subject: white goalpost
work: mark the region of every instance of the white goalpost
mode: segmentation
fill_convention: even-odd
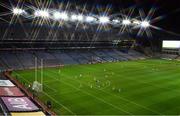
[[[37,92],[43,92],[43,59],[41,59],[41,60],[40,63],[41,61],[40,65],[41,63],[40,69],[41,73],[40,71],[40,82],[38,82],[38,60],[36,56],[35,61],[35,79],[32,86],[32,90],[36,91]]]

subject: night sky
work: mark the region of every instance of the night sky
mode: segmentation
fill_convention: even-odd
[[[164,29],[170,31],[180,34],[180,0],[70,0],[71,2],[75,2],[81,4],[87,3],[91,5],[100,5],[104,6],[111,5],[113,10],[116,12],[118,12],[120,9],[135,6],[138,8],[140,8],[144,9],[146,13],[153,7],[154,7],[157,9],[154,15],[154,17],[160,16],[164,16],[164,18],[156,23],[155,25]],[[64,0],[66,1],[68,0]]]
[[[153,7],[157,9],[154,15],[154,18],[158,16],[164,16],[164,18],[154,24],[155,26],[160,27],[166,30],[176,33],[180,34],[180,0],[52,0],[56,3],[64,2],[65,3],[70,2],[71,4],[76,3],[74,4],[82,5],[86,4],[90,7],[98,6],[103,7],[105,7],[110,6],[112,10],[113,13],[118,13],[120,10],[125,9],[131,7],[135,7],[138,9],[142,8],[145,12],[147,14],[149,10]],[[8,0],[1,0],[0,2],[5,4],[9,5]],[[1,6],[0,9],[1,12],[6,12],[4,11],[8,10]],[[13,1],[14,4],[15,2],[14,1],[19,1],[17,0],[13,0]],[[31,0],[26,0],[28,1],[30,1]],[[26,1],[25,0],[21,0],[24,1]],[[1,19],[0,22],[2,21]]]

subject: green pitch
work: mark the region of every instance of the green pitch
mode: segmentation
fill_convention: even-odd
[[[79,115],[90,114],[88,115],[95,114],[93,115],[104,114],[132,114],[136,115],[143,114],[149,115],[156,114],[180,114],[180,62],[176,61],[159,60],[152,59],[148,60],[132,61],[124,62],[110,63],[87,65],[79,65],[67,66],[59,68],[44,68],[44,92],[38,95],[45,104],[48,99],[52,102],[53,110],[58,114],[75,114]],[[13,72],[13,75],[18,77],[19,80],[27,85],[34,81],[34,70],[25,70],[23,71],[19,71]],[[40,69],[39,69],[38,77],[40,81]]]

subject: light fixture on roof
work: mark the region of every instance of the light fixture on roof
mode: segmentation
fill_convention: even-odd
[[[133,20],[132,23],[134,25],[140,25],[142,23],[138,20]]]
[[[56,20],[60,20],[58,19],[64,20],[68,20],[68,14],[65,12],[57,12],[57,11],[53,13],[53,18]]]
[[[48,11],[49,10],[36,10],[34,14],[37,18],[38,17],[48,18],[50,15]]]
[[[78,16],[77,14],[77,20],[79,21],[83,21],[83,15],[79,14]]]
[[[150,25],[149,21],[142,21],[140,25],[142,26],[140,27],[146,28],[150,26]]]
[[[96,18],[91,16],[87,16],[85,19],[86,22],[92,22],[96,20]]]
[[[55,12],[53,13],[53,17],[55,20],[59,20],[61,17],[61,16],[60,12]]]
[[[16,15],[20,15],[26,12],[22,9],[18,8],[13,8],[13,14]]]
[[[71,20],[74,21],[83,21],[84,18],[83,15],[79,14],[78,15],[76,14],[72,14],[71,16]]]
[[[110,19],[109,21],[109,17],[105,16],[101,16],[100,18],[99,16],[99,21],[102,25],[103,24],[109,23]]]
[[[114,21],[112,22],[116,24],[121,22],[119,21],[121,20],[116,19],[111,20]]]
[[[123,25],[130,25],[131,23],[132,22],[128,19],[124,19],[122,22]]]
[[[71,17],[72,22],[73,21],[77,20],[77,15],[76,14],[72,14]]]

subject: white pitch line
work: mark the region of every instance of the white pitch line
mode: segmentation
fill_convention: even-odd
[[[67,110],[73,114],[76,114],[62,104],[55,100],[52,96],[46,94],[46,92],[43,91],[44,95],[45,93],[46,95],[47,96],[49,97],[61,106],[65,108]],[[24,81],[31,83],[31,82],[26,79],[22,77],[20,77],[24,79]],[[19,74],[15,72],[17,74],[20,76]]]
[[[43,94],[44,94],[50,98],[59,105],[63,107],[72,114],[75,115],[76,115],[74,112],[62,104],[53,97],[48,94],[49,93],[43,92]]]
[[[96,90],[101,91],[107,94],[115,96],[125,101],[129,101],[128,102],[136,105],[150,111],[154,113],[160,114],[160,113],[151,109],[140,104],[137,104],[137,103],[127,99],[123,97],[118,96],[113,94],[111,94],[101,89],[96,89],[95,87]]]
[[[107,94],[115,96],[125,101],[129,101],[128,102],[136,105],[145,109],[154,113],[160,114],[162,114],[158,112],[151,109],[140,104],[138,104],[135,102],[130,100],[123,97],[118,96],[113,94],[111,94],[103,90],[97,89],[95,89],[101,91]],[[54,73],[55,75],[55,73],[51,71],[51,73]],[[74,80],[74,79],[69,78],[69,79]],[[76,79],[75,81],[77,81]],[[49,72],[50,72],[50,71],[49,70]],[[67,76],[67,78],[68,78],[68,77]],[[84,82],[84,84],[85,84],[85,83]]]
[[[53,90],[54,93],[57,93],[57,90],[48,86],[49,85],[42,85],[44,86],[52,90]]]
[[[73,88],[74,88],[81,91],[86,94],[93,97],[98,100],[113,107],[119,110],[124,112],[125,113],[129,113],[127,114],[133,115],[133,114],[123,109],[108,102],[93,95],[87,92],[83,91],[80,89],[72,85],[65,82],[63,82],[65,84],[72,87]],[[55,78],[57,81],[62,82],[62,81],[58,79]],[[47,73],[46,75],[48,75]]]

